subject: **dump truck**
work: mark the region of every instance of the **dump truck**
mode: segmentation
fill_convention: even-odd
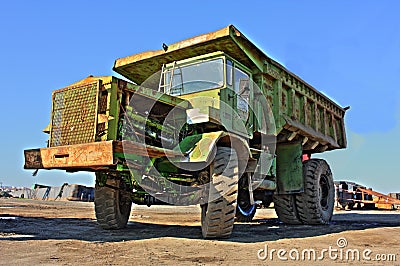
[[[127,225],[133,203],[148,206],[160,204],[185,205],[201,205],[201,230],[204,238],[224,238],[230,236],[235,222],[251,222],[258,207],[269,207],[272,202],[280,221],[289,224],[327,224],[331,219],[334,206],[335,189],[331,169],[325,160],[310,157],[315,154],[346,147],[344,117],[346,110],[267,55],[248,39],[232,24],[222,29],[171,44],[162,43],[162,49],[116,59],[113,69],[119,76],[90,76],[52,93],[52,109],[49,125],[43,130],[49,135],[47,147],[24,150],[25,169],[61,169],[68,172],[85,171],[95,172],[95,211],[98,224],[105,229],[119,229]]]

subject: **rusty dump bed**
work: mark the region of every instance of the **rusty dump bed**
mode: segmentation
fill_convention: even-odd
[[[160,70],[164,64],[218,51],[222,52],[232,57],[251,69],[253,79],[265,94],[269,103],[273,110],[279,142],[302,141],[304,151],[312,153],[341,148],[345,148],[347,144],[344,123],[345,109],[340,106],[277,62],[270,58],[250,41],[238,30],[231,25],[220,30],[195,37],[169,45],[167,51],[161,50],[145,52],[115,60],[114,70],[139,85],[154,73]]]

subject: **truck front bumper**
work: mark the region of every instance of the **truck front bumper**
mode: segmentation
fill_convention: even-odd
[[[92,143],[71,145],[27,150],[24,151],[25,160],[24,169],[56,169],[91,168],[95,169],[99,167],[110,166],[115,165],[113,154],[113,141],[104,141],[102,142],[96,142]]]
[[[112,140],[108,141],[95,142],[89,143],[34,149],[24,150],[25,163],[23,168],[28,169],[62,169],[71,171],[86,170],[93,171],[110,168],[117,165],[118,159],[128,154],[132,154],[145,157],[156,158],[167,156],[175,158],[179,160],[185,156],[182,153],[170,150],[152,146],[147,146],[136,142],[128,141],[115,141]]]

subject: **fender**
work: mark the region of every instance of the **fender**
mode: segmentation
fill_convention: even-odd
[[[238,135],[222,131],[216,131],[218,132],[205,133],[194,135],[189,136],[183,139],[180,143],[176,149],[180,149],[181,152],[186,155],[186,161],[180,161],[180,164],[191,163],[204,163],[209,164],[214,158],[216,151],[216,146],[220,146],[231,147],[235,149],[238,156],[239,164],[239,169],[245,169],[248,161],[252,159],[252,157],[249,146],[246,140]]]

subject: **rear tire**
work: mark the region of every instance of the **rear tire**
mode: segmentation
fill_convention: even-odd
[[[238,177],[239,173],[238,168],[238,160],[235,150],[227,147],[218,147],[214,161],[211,166],[211,177],[209,193],[209,200],[207,204],[201,205],[201,222],[202,234],[204,238],[225,238],[231,235],[233,228],[237,203],[238,185]]]
[[[281,221],[286,224],[297,225],[302,223],[297,212],[296,204],[294,195],[274,195],[273,198],[274,205],[275,211],[280,221]]]
[[[128,222],[131,210],[132,202],[129,196],[129,192],[125,192],[121,190],[108,187],[104,186],[103,187],[96,184],[95,189],[95,198],[94,196],[95,211],[98,224],[104,229],[120,229],[126,227]],[[106,184],[117,188],[122,188],[121,180],[109,179]]]
[[[334,205],[335,189],[333,181],[332,173],[329,166],[325,160],[319,159],[311,159],[303,162],[304,192],[295,196],[296,200],[297,211],[300,219],[304,224],[318,225],[319,224],[328,224],[332,218]]]

